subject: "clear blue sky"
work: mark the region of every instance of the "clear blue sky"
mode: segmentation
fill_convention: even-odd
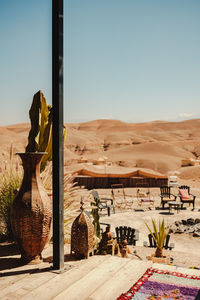
[[[64,92],[64,112],[65,122],[85,121],[102,118],[117,119],[130,122],[140,122],[154,120],[178,120],[200,117],[200,0],[194,0],[92,0],[64,0]],[[1,38],[0,57],[0,98],[1,104],[0,125],[28,122],[28,112],[34,93],[40,89],[44,92],[49,104],[51,102],[51,0],[0,0],[0,34]]]

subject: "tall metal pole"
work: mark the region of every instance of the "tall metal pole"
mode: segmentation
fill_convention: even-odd
[[[52,94],[53,116],[53,268],[56,270],[62,270],[64,267],[64,217],[63,219],[64,211],[64,200],[63,183],[64,179],[63,164],[63,0],[52,0]]]

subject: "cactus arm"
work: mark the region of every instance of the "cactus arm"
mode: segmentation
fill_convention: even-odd
[[[45,166],[46,168],[47,161],[51,161],[52,159],[52,127],[51,125],[50,134],[49,141],[47,146],[45,150],[43,151],[47,153],[42,157],[40,168],[41,173],[43,170],[44,172]]]
[[[41,107],[40,98],[40,94],[41,92],[39,91],[34,95],[33,100],[31,107],[29,111],[29,115],[31,122],[31,129],[29,133],[28,140],[28,144],[25,151],[28,152],[36,152],[38,149],[38,144],[37,142],[39,134],[40,128],[40,111]]]
[[[50,138],[52,134],[52,111],[47,109],[48,110],[48,113],[45,109],[44,114],[45,115],[48,117],[44,123],[43,121],[43,126],[41,126],[40,137],[39,147],[38,151],[42,152],[46,152],[46,150],[49,144]],[[45,107],[47,108],[47,106]]]
[[[46,132],[48,133],[47,136],[49,136],[49,140],[47,145],[45,149],[44,147],[44,150],[41,150],[47,153],[48,154],[44,155],[41,161],[40,171],[42,172],[45,169],[47,162],[52,160],[52,125],[52,121],[51,122],[49,120],[49,124],[51,124],[51,126],[48,128],[46,128]],[[63,142],[65,142],[66,137],[67,133],[66,135],[66,129],[67,128],[63,127]],[[52,111],[51,110],[49,117],[52,120]]]
[[[96,197],[92,203],[91,201],[92,210],[93,222],[95,235],[96,235],[99,239],[101,235],[100,228],[100,224],[99,220],[100,218],[99,213],[99,209],[98,205],[100,201],[99,201]]]
[[[63,128],[63,142],[64,144],[67,136],[67,134],[66,127],[64,125]]]
[[[43,94],[41,94],[41,121],[40,134],[39,143],[39,147],[38,151],[43,152],[45,151],[49,142],[49,137],[52,123],[52,119],[51,106],[47,106],[46,100]]]

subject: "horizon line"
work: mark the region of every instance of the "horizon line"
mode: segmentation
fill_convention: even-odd
[[[64,124],[73,124],[88,123],[98,121],[116,121],[129,124],[138,124],[155,123],[179,123],[187,121],[198,120],[200,119],[200,115],[199,117],[192,118],[188,119],[189,118],[184,118],[180,120],[177,121],[177,119],[163,120],[159,120],[141,121],[136,122],[130,121],[124,121],[119,119],[107,118],[102,118],[86,120],[80,120],[68,122],[64,122]],[[29,122],[24,122],[20,123],[12,123],[4,125],[0,125],[0,127],[5,127],[21,125],[25,125],[32,124]]]

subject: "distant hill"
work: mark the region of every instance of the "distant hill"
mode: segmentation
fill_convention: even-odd
[[[141,167],[151,169],[167,175],[168,171],[180,169],[181,165],[181,160],[185,158],[198,158],[200,155],[200,118],[179,122],[165,122],[161,121],[142,123],[127,123],[117,120],[97,120],[81,123],[65,124],[67,129],[67,137],[65,145],[65,165],[71,167],[77,163],[81,156],[83,156],[90,161],[94,159],[97,159],[103,155],[107,157],[114,165],[120,165],[126,167]],[[17,124],[8,126],[0,127],[0,145],[1,143],[0,155],[2,161],[8,156],[11,143],[13,144],[14,152],[23,152],[27,143],[28,132],[30,127],[30,124]]]

